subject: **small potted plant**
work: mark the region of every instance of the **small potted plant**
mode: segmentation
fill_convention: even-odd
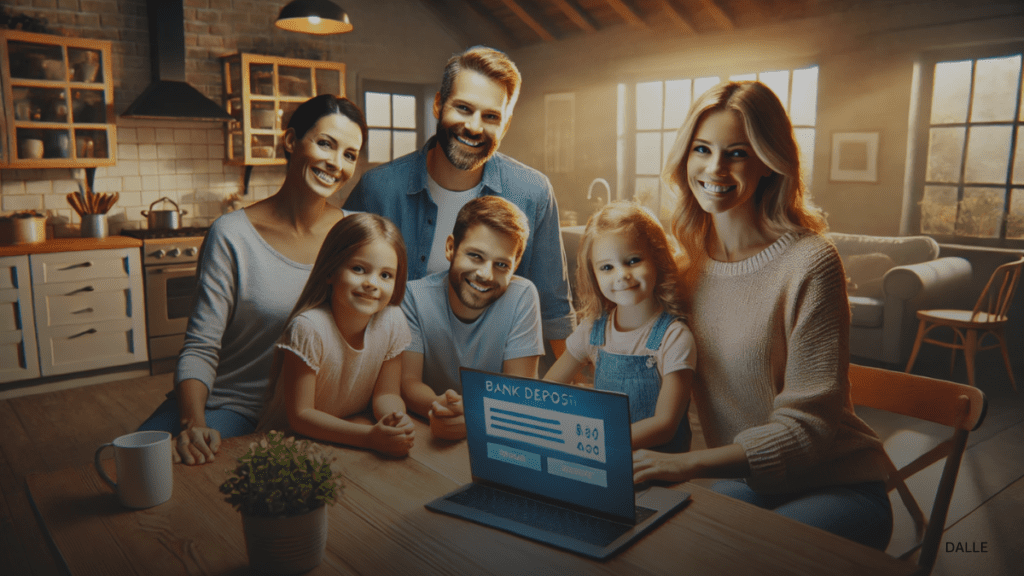
[[[326,506],[335,502],[342,488],[340,473],[334,471],[322,447],[308,440],[297,440],[278,431],[271,431],[258,440],[251,443],[247,452],[238,459],[238,465],[219,489],[226,495],[225,500],[241,513],[250,567],[259,572],[291,574],[309,571],[321,562],[326,545],[327,533]]]

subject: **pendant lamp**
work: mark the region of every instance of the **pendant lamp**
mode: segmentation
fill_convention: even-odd
[[[327,35],[348,32],[353,29],[348,16],[342,8],[330,0],[294,0],[282,8],[275,24],[279,28],[290,31],[316,35]]]

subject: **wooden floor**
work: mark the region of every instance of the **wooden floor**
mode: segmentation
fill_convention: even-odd
[[[39,526],[25,490],[25,479],[28,474],[56,470],[91,462],[96,447],[124,433],[132,431],[159,405],[171,385],[169,375],[160,379],[136,379],[9,399],[0,401],[0,560],[0,575],[39,575],[62,574],[63,570]],[[1018,528],[1024,507],[1024,479],[1017,478],[994,490],[994,496],[948,529],[942,541],[952,543],[954,550],[948,553],[941,549],[933,574],[945,576],[980,574],[990,576],[1017,575],[1024,564],[1024,533]],[[1003,429],[1024,425],[1024,394],[1011,394],[1004,372],[994,371],[979,377],[979,384],[989,396],[993,408],[985,424]],[[975,446],[987,446],[996,459],[1005,450],[994,443],[1007,441],[1006,435],[992,431],[975,433]],[[924,365],[921,370],[929,375],[945,377],[936,367]],[[984,542],[986,552],[966,552],[970,547],[979,550]],[[1018,373],[1018,383],[1024,390],[1024,379]]]

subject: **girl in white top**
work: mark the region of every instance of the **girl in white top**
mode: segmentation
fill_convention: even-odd
[[[678,291],[678,270],[665,231],[653,217],[636,203],[616,202],[608,205],[589,219],[578,251],[577,284],[583,320],[566,341],[566,350],[544,376],[547,381],[570,382],[585,362],[592,362],[595,367],[595,388],[628,393],[630,402],[632,448],[656,448],[661,451],[676,452],[689,450],[690,430],[686,415],[695,367],[694,339],[681,317],[682,303]]]
[[[365,448],[396,456],[406,456],[414,440],[413,426],[400,395],[401,367],[400,354],[410,342],[410,332],[400,305],[404,296],[407,273],[406,250],[398,228],[388,220],[375,214],[361,213],[347,216],[328,233],[307,282],[279,340],[267,396],[269,400],[257,427],[258,432],[285,427],[308,437]],[[371,425],[345,420],[371,406],[377,422]]]

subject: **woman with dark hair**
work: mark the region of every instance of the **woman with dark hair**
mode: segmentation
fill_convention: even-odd
[[[886,548],[892,529],[892,513],[885,487],[887,458],[877,435],[853,411],[848,374],[850,313],[842,265],[834,246],[822,235],[827,226],[821,211],[809,202],[801,177],[798,151],[789,117],[776,95],[761,82],[730,82],[716,86],[697,99],[677,135],[662,178],[679,193],[680,203],[674,215],[673,231],[690,259],[683,286],[689,301],[689,323],[696,343],[698,372],[691,393],[708,449],[665,455],[642,450],[634,455],[634,480],[640,482],[653,479],[681,482],[696,478],[722,478],[712,489],[881,550]]]
[[[204,242],[199,261],[197,297],[175,373],[175,388],[169,397],[139,429],[166,430],[176,435],[174,459],[191,465],[213,461],[221,439],[246,434],[255,429],[268,383],[275,344],[304,286],[327,232],[346,215],[342,210],[327,201],[352,177],[368,129],[360,109],[347,99],[327,94],[309,99],[295,110],[281,139],[288,162],[284,182],[276,193],[241,210],[222,215],[214,222]]]

